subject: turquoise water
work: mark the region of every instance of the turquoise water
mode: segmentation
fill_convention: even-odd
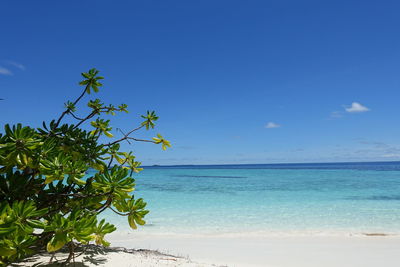
[[[303,164],[257,165],[187,166],[165,167],[148,167],[136,177],[137,181],[136,197],[142,197],[147,201],[150,212],[147,217],[148,224],[139,231],[159,233],[190,233],[219,234],[250,233],[362,233],[369,232],[400,233],[400,163],[378,163],[336,164]],[[128,230],[126,219],[107,213],[108,219],[117,225],[121,231]]]

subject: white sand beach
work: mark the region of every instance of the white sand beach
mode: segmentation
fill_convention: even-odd
[[[120,239],[113,235],[112,243],[113,245],[137,248],[157,249],[157,250],[175,255],[187,257],[196,262],[205,264],[200,266],[209,266],[207,264],[214,264],[218,266],[241,266],[300,267],[375,267],[379,266],[392,267],[399,267],[400,257],[400,237],[396,236],[287,236],[283,237],[273,236],[269,237],[223,236],[189,236],[167,235],[133,235]]]
[[[180,257],[151,250],[138,250],[115,247],[106,248],[93,245],[85,246],[85,252],[80,251],[76,253],[75,259],[65,266],[84,267],[82,266],[92,267],[99,266],[130,267],[139,266],[143,267],[164,266],[177,266],[200,267],[216,266],[211,264],[201,264],[193,262],[187,258]],[[10,265],[15,267],[32,266],[62,266],[68,256],[68,252],[64,251],[56,253],[53,259],[51,253],[42,253],[29,258],[21,262]]]
[[[379,266],[392,267],[399,267],[400,257],[400,237],[396,236],[290,236],[280,237],[276,236],[266,237],[226,236],[203,236],[153,235],[133,234],[126,236],[115,234],[111,239],[113,248],[102,249],[91,247],[85,254],[76,258],[76,266],[142,266],[146,267],[155,266],[181,266],[196,267],[221,266],[303,267],[375,267]],[[50,256],[46,254],[34,257],[16,266],[59,266],[55,264],[49,264]],[[65,258],[66,254],[58,254],[57,259]]]

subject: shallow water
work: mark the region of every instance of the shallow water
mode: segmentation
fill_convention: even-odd
[[[137,176],[136,198],[143,197],[148,203],[148,208],[151,212],[146,217],[147,225],[139,231],[158,233],[184,233],[225,234],[248,233],[262,234],[285,233],[303,234],[308,233],[320,234],[337,233],[400,233],[400,163],[370,163],[300,164],[246,165],[192,166],[158,167],[149,167]],[[120,231],[128,230],[126,218],[107,213],[106,218],[118,226]]]

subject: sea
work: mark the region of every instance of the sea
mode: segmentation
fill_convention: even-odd
[[[142,198],[148,203],[147,207],[150,212],[146,217],[146,225],[136,231],[144,233],[176,234],[227,235],[243,234],[252,235],[348,235],[381,234],[396,235],[400,234],[400,162],[369,162],[365,163],[322,163],[300,164],[204,165],[168,166],[149,166],[135,176],[136,182],[135,198]],[[126,217],[119,216],[108,210],[103,216],[118,227],[118,231],[130,231]]]

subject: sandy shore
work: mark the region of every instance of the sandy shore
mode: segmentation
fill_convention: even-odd
[[[233,236],[183,235],[163,235],[136,233],[130,234],[113,234],[109,238],[114,248],[105,249],[91,248],[83,255],[77,257],[75,266],[142,266],[146,267],[155,266],[181,266],[196,267],[221,266],[306,267],[398,267],[400,260],[400,237],[375,235],[367,236],[275,236],[245,236],[237,235]],[[59,266],[57,265],[49,265],[50,255],[46,254],[39,257],[34,257],[18,266]],[[66,258],[66,254],[58,254],[57,259]]]
[[[201,236],[195,236],[132,234],[121,239],[118,235],[112,236],[112,244],[120,246],[153,249],[175,255],[186,256],[195,261],[223,266],[298,267],[375,267],[379,266],[392,267],[399,267],[400,257],[400,236],[382,236],[378,235],[368,236],[289,236],[283,237],[273,236],[269,237],[263,236]]]
[[[204,263],[197,263],[192,261],[187,258],[181,257],[159,252],[154,250],[137,250],[118,247],[112,247],[106,248],[93,245],[85,246],[85,251],[80,251],[76,252],[76,256],[73,263],[72,262],[66,266],[83,267],[107,266],[120,267],[149,267],[164,266],[168,267],[177,266],[200,267],[216,267],[216,265]],[[44,253],[31,257],[19,263],[10,265],[14,267],[31,266],[29,267],[44,266],[50,267],[60,266],[69,255],[64,251],[62,252],[58,252],[51,262],[50,262],[52,254]]]

